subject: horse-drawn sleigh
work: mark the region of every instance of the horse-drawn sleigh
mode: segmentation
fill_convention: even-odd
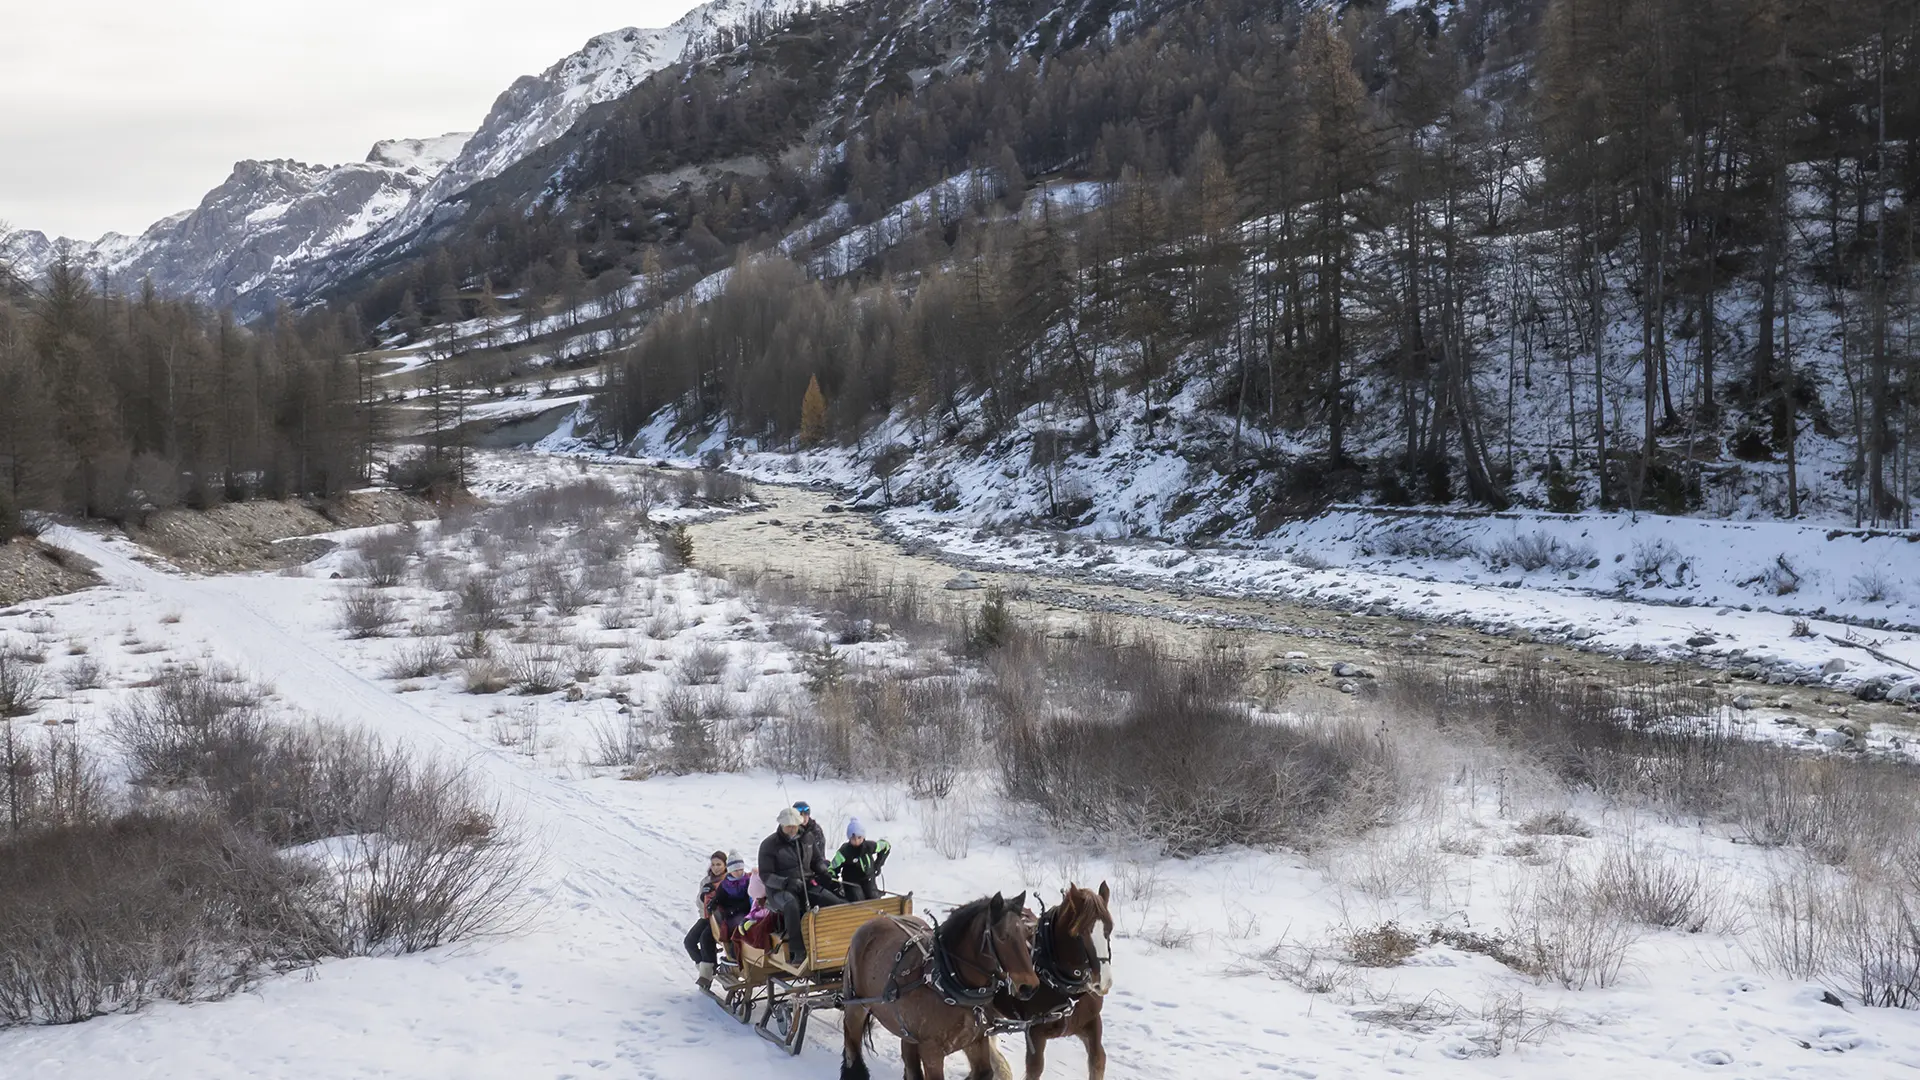
[[[1104,1076],[1100,1005],[1111,984],[1109,892],[1103,883],[1097,891],[1071,886],[1060,903],[1035,916],[1024,909],[1025,893],[1008,901],[997,895],[957,907],[936,925],[915,917],[911,895],[892,895],[807,911],[799,928],[808,947],[805,960],[792,963],[778,938],[767,950],[740,941],[707,990],[734,1018],[795,1055],[802,1050],[811,1013],[820,1009],[844,1010],[842,1080],[867,1080],[862,1047],[874,1020],[899,1037],[908,1077],[943,1080],[947,1054],[965,1053],[973,1079],[1012,1074],[992,1042],[995,1034],[1024,1034],[1028,1080],[1041,1076],[1046,1041],[1072,1035],[1086,1043],[1091,1080]]]

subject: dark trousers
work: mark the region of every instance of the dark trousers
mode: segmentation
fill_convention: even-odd
[[[684,940],[684,944],[690,957],[697,963],[717,963],[717,944],[714,938],[710,921],[703,918],[689,930]]]
[[[854,902],[879,899],[883,893],[877,884],[870,881],[850,879],[844,879],[841,884],[841,893],[848,902]]]
[[[768,909],[781,916],[781,930],[788,944],[789,955],[792,962],[798,963],[806,957],[805,945],[801,938],[801,919],[804,912],[804,905],[800,896],[790,891],[782,891],[777,893],[770,893],[767,899]]]
[[[847,903],[847,897],[830,885],[819,883],[810,882],[807,887],[809,907],[826,907]]]

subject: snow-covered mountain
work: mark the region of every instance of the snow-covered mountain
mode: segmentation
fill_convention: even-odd
[[[161,292],[236,308],[243,316],[258,315],[279,300],[299,301],[369,263],[433,219],[434,211],[474,184],[491,178],[563,134],[592,106],[622,97],[649,75],[683,57],[689,46],[713,42],[727,31],[780,20],[802,6],[801,0],[709,0],[665,28],[627,28],[596,36],[537,76],[522,76],[500,95],[475,133],[379,142],[363,163],[320,167],[286,160],[244,161],[193,210],[158,221],[137,238],[112,233],[91,244],[68,242],[70,249],[128,287],[149,276]],[[43,273],[61,242],[31,231],[14,234],[0,254],[29,279]]]
[[[709,0],[662,29],[626,28],[596,36],[537,76],[522,76],[500,95],[461,153],[365,246],[370,250],[405,236],[432,218],[434,210],[473,184],[492,177],[566,132],[590,106],[623,97],[647,76],[683,57],[689,45],[711,41],[724,31],[783,18],[801,6],[798,0]]]
[[[453,159],[468,140],[469,133],[452,133],[432,138],[388,140],[376,143],[364,161],[340,165],[313,165],[290,160],[243,161],[192,210],[161,219],[136,238],[112,232],[90,244],[67,244],[71,252],[126,289],[150,278],[158,291],[257,313],[270,305],[292,273],[368,236],[392,218]],[[15,235],[9,254],[17,272],[30,278],[39,275],[62,245],[35,231]]]

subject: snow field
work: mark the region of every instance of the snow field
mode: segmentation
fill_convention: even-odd
[[[817,1017],[806,1053],[788,1060],[694,993],[681,941],[704,854],[716,848],[751,852],[780,806],[805,796],[834,836],[854,814],[897,845],[887,882],[932,910],[988,892],[1110,882],[1120,927],[1115,994],[1105,1003],[1112,1077],[1252,1076],[1885,1076],[1920,1067],[1920,1015],[1823,1002],[1817,977],[1783,973],[1762,917],[1779,889],[1824,876],[1789,853],[1736,842],[1731,831],[1579,793],[1515,753],[1440,737],[1401,717],[1386,717],[1408,763],[1404,804],[1392,820],[1351,840],[1331,835],[1307,853],[1235,849],[1174,861],[1127,832],[1093,837],[1060,830],[1001,798],[990,772],[969,773],[943,798],[913,799],[899,779],[784,776],[753,765],[757,737],[807,705],[803,652],[817,647],[816,623],[695,571],[668,572],[643,538],[608,560],[625,578],[594,593],[592,533],[613,529],[558,500],[484,527],[455,520],[402,531],[335,534],[344,546],[296,574],[190,578],[145,564],[126,543],[62,531],[56,539],[98,561],[108,586],[0,614],[0,635],[46,645],[47,667],[72,668],[59,643],[85,642],[105,685],[72,692],[21,724],[101,745],[105,712],[166,663],[229,664],[275,690],[279,703],[467,764],[506,798],[544,853],[532,888],[540,913],[524,934],[414,956],[330,962],[217,1003],[164,1005],[69,1027],[0,1031],[0,1057],[43,1077],[705,1076],[721,1068],[771,1076],[830,1076],[837,1070],[835,1016]],[[497,574],[516,625],[487,632],[494,660],[564,680],[552,693],[467,693],[467,667],[389,679],[432,642],[450,657],[472,641],[457,584]],[[715,703],[745,772],[669,775],[667,700],[685,692]],[[1619,915],[1623,861],[1695,885],[1678,928],[1653,928]],[[579,479],[581,466],[557,460],[487,457],[480,480],[497,499]],[[344,606],[371,591],[391,595],[394,621],[379,636],[348,638]],[[924,663],[905,641],[840,647],[867,668]],[[632,724],[643,752],[606,765],[605,736]],[[632,466],[594,466],[624,500],[638,498]],[[1075,1045],[1051,1050],[1048,1076],[1085,1075]],[[555,573],[591,596],[567,615],[555,608]],[[1551,939],[1581,946],[1534,965],[1528,947]],[[402,551],[400,585],[372,584],[395,548]],[[657,491],[660,520],[696,513]]]

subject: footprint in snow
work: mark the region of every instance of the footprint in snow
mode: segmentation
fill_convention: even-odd
[[[1729,1053],[1719,1050],[1701,1050],[1690,1055],[1693,1060],[1702,1064],[1711,1065],[1725,1065],[1732,1064],[1734,1059]]]

